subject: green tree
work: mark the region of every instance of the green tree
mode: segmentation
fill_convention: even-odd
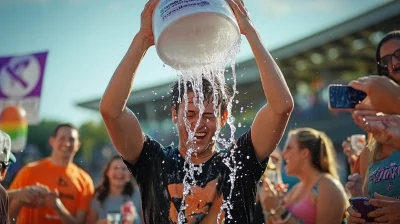
[[[60,122],[59,121],[49,120],[43,120],[37,125],[30,125],[28,128],[27,145],[35,145],[39,150],[42,156],[45,157],[50,155],[49,141],[49,137],[53,134],[54,130],[56,127]]]
[[[81,125],[79,129],[80,133],[80,137],[82,145],[79,154],[83,156],[87,161],[91,161],[92,159],[92,151],[96,149],[99,149],[106,145],[110,144],[110,139],[109,139],[107,131],[103,122],[101,121],[95,121],[91,120],[86,122]]]
[[[92,152],[93,149],[99,148],[110,143],[107,131],[102,121],[95,121],[91,120],[84,123],[79,127],[80,139],[82,144],[77,156],[81,155],[86,159],[91,160]],[[52,120],[44,120],[37,125],[32,125],[28,127],[28,133],[27,144],[34,145],[39,148],[41,155],[45,157],[50,155],[49,140],[50,137],[53,133],[56,126],[63,122]]]

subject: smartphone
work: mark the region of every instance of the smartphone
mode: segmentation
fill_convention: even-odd
[[[349,86],[345,85],[340,85],[334,84],[336,85],[330,85],[328,86],[329,98],[329,108],[332,109],[354,109],[356,105],[360,103],[365,99],[367,95],[363,92],[358,90],[356,90]]]
[[[370,217],[367,216],[367,214],[377,209],[378,208],[374,206],[369,203],[369,199],[365,197],[352,197],[354,198],[350,198],[349,201],[353,209],[361,214],[361,218],[365,219],[368,222],[374,222],[374,218]]]

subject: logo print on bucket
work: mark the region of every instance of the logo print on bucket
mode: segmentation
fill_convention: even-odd
[[[163,20],[163,21],[176,12],[180,10],[185,8],[198,6],[201,7],[209,6],[211,4],[207,1],[201,0],[176,0],[178,1],[174,1],[164,7],[160,9],[160,14]]]

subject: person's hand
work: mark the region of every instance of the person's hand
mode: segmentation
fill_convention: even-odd
[[[279,183],[275,185],[275,189],[277,193],[279,199],[282,200],[283,200],[283,199],[286,194],[288,190],[288,186],[290,185],[287,184]]]
[[[59,193],[57,189],[53,190],[55,191],[48,192],[50,193],[46,196],[45,201],[45,205],[50,208],[55,208],[57,207],[57,203],[60,203],[61,202],[59,198]]]
[[[349,85],[353,88],[365,92],[368,96],[370,98],[371,104],[360,104],[356,105],[356,109],[361,110],[374,110],[390,114],[400,114],[399,107],[398,105],[400,101],[399,97],[400,95],[400,86],[390,79],[386,77],[382,76],[370,76],[366,77],[363,77],[355,81],[350,82]]]
[[[362,183],[361,176],[357,173],[353,174],[348,176],[348,181],[345,186],[350,192],[352,196],[352,197],[356,197],[361,196],[363,195],[362,188]]]
[[[281,205],[281,201],[279,198],[278,193],[274,186],[273,185],[268,179],[269,178],[265,178],[263,182],[263,184],[260,191],[260,202],[264,211],[267,212],[269,212],[276,209]]]
[[[383,114],[376,111],[370,110],[354,110],[352,114],[353,119],[355,123],[356,124],[362,129],[366,132],[371,133],[376,140],[381,143],[386,143],[388,137],[385,133],[381,132],[376,132],[372,133],[369,126],[371,124],[367,121],[370,121],[376,119],[380,116],[383,116]]]
[[[396,224],[400,223],[400,200],[399,200],[381,195],[377,193],[374,194],[375,199],[371,199],[370,198],[369,203],[379,208],[369,213],[368,214],[369,217],[374,217],[375,223]]]
[[[254,27],[252,22],[250,18],[250,15],[245,6],[243,0],[227,0],[233,11],[237,21],[240,31],[243,35],[247,35],[251,30],[254,30]]]
[[[17,199],[23,206],[35,208],[39,208],[45,206],[45,203],[44,198],[48,195],[49,191],[47,187],[43,185],[39,184],[35,184],[37,185],[33,185],[22,188],[18,194],[17,195]]]
[[[135,218],[136,211],[136,207],[134,205],[132,201],[128,201],[128,202],[121,205],[120,211],[123,217],[122,218],[122,224],[133,224],[133,222]]]
[[[366,116],[364,117],[366,125],[366,130],[374,135],[379,135],[381,138],[381,142],[385,142],[384,143],[392,146],[398,148],[400,147],[400,115],[383,115],[381,116]]]
[[[153,45],[154,45],[153,26],[153,18],[152,20],[154,10],[159,0],[149,0],[146,4],[141,14],[141,25],[139,33],[146,41],[149,46],[149,47]]]
[[[390,145],[394,147],[400,147],[400,115],[387,115],[373,111],[365,110],[357,110],[353,112],[353,118],[356,124],[364,130],[369,133],[373,134],[374,138],[379,142],[384,143]]]
[[[345,139],[342,143],[343,152],[349,159],[352,155],[351,149],[352,150],[350,141],[346,139],[346,141]]]
[[[361,218],[361,214],[357,212],[350,206],[347,208],[347,212],[350,214],[347,216],[347,224],[362,224],[367,222],[365,220]]]

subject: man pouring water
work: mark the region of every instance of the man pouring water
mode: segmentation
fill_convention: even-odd
[[[178,146],[163,146],[141,130],[140,124],[134,113],[126,105],[138,67],[147,50],[155,44],[152,28],[152,14],[159,0],[149,0],[141,14],[141,28],[134,38],[125,56],[116,70],[103,96],[100,106],[100,111],[113,143],[140,186],[145,223],[222,223],[250,223],[254,214],[257,185],[268,161],[268,157],[280,141],[293,108],[293,100],[283,76],[270,54],[265,48],[241,0],[227,0],[233,10],[241,32],[249,42],[259,69],[261,81],[268,104],[259,110],[250,129],[236,140],[236,144],[230,148],[217,150],[215,140],[215,134],[226,123],[229,116],[226,90],[219,81],[202,79],[202,111],[197,104],[200,95],[193,94],[195,88],[190,83],[174,84],[171,91],[172,100],[171,105],[172,122],[177,126],[179,141]],[[188,158],[198,172],[193,176],[195,181],[185,176],[185,172]],[[232,156],[239,169],[232,170],[224,162]],[[190,147],[188,141],[194,136],[188,135],[195,130],[194,141]],[[187,190],[184,182],[196,183]],[[190,156],[188,148],[195,148],[195,155]],[[232,172],[235,172],[235,184],[231,185]],[[186,100],[183,100],[186,91]]]

